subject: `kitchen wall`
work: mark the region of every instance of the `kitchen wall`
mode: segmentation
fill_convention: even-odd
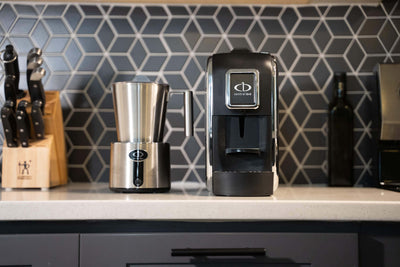
[[[355,110],[355,161],[354,172],[358,185],[371,185],[376,183],[375,175],[376,163],[375,151],[376,147],[375,135],[377,126],[377,87],[373,69],[377,62],[398,62],[400,58],[400,5],[395,1],[386,1],[378,6],[348,5],[268,6],[177,5],[61,4],[49,4],[42,2],[20,3],[4,2],[0,3],[0,46],[3,50],[8,43],[14,44],[18,52],[21,71],[25,72],[26,53],[34,46],[42,48],[47,72],[44,82],[46,90],[60,90],[67,144],[70,181],[108,182],[110,143],[117,140],[110,87],[113,82],[131,80],[137,75],[146,75],[155,81],[169,83],[172,89],[190,89],[194,91],[195,136],[191,138],[184,137],[181,97],[172,97],[166,123],[165,141],[171,143],[172,175],[174,181],[204,182],[204,139],[205,67],[207,57],[213,53],[229,51],[234,48],[248,48],[254,51],[268,51],[277,57],[279,66],[280,162],[280,183],[290,184],[327,184],[327,107],[332,95],[332,76],[334,71],[346,71],[348,75],[348,96]],[[25,75],[21,75],[21,87],[26,90]],[[4,72],[1,68],[1,89],[4,81]]]

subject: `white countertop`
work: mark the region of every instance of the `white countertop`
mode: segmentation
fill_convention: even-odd
[[[204,187],[194,184],[182,188],[180,184],[173,184],[170,193],[150,194],[127,194],[110,192],[107,184],[72,183],[66,186],[59,187],[44,191],[37,189],[24,190],[20,189],[10,191],[0,190],[0,220],[5,221],[40,220],[174,220],[197,221],[233,221],[279,220],[336,221],[400,221],[400,193],[374,188],[342,188],[320,187],[279,187],[273,196],[267,197],[219,197],[210,195]]]

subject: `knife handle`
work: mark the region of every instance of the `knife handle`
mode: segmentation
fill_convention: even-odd
[[[12,103],[16,103],[17,95],[17,89],[15,86],[15,81],[16,77],[12,75],[7,75],[5,79],[4,86],[5,100],[8,101],[8,100],[14,102]],[[13,105],[13,109],[15,113],[15,105]]]
[[[32,80],[31,78],[30,82],[29,91],[31,99],[32,104],[33,103],[38,100],[42,102],[42,112],[44,112],[44,107],[46,102],[44,89],[41,80]]]
[[[35,100],[32,104],[32,108],[31,115],[34,129],[36,138],[39,139],[44,139],[44,124],[42,110],[43,106],[43,102],[39,100]]]
[[[7,45],[5,51],[3,55],[3,58],[5,73],[6,76],[10,75],[15,77],[14,83],[14,87],[16,91],[16,94],[18,99],[22,98],[26,95],[25,91],[19,89],[20,73],[18,61],[18,55],[13,46],[11,45]]]
[[[26,106],[27,108],[28,102],[24,100],[19,103],[16,114],[17,123],[17,127],[19,135],[20,142],[22,146],[23,147],[27,147],[29,146],[30,128],[30,121],[26,111]]]
[[[18,62],[18,55],[13,46],[11,45],[7,45],[4,53],[3,58],[5,73],[7,75],[11,75],[16,77],[15,82],[15,87],[18,88],[20,75],[19,67]]]
[[[9,105],[10,100],[9,102],[8,100],[5,105],[2,107],[1,112],[1,118],[3,125],[4,131],[4,135],[6,139],[7,145],[9,147],[16,147],[18,146],[17,139],[17,129],[16,125],[15,112],[13,111],[13,107]]]

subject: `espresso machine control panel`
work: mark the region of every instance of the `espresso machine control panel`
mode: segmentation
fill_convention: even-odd
[[[259,71],[255,69],[231,69],[226,74],[226,89],[225,102],[228,109],[257,109],[259,106]]]

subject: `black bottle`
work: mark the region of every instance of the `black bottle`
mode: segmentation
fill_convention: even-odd
[[[334,78],[334,82],[333,99],[329,105],[328,125],[329,129],[328,136],[328,168],[329,184],[332,186],[351,186],[354,184],[353,173],[353,110],[346,98],[346,73],[335,73]]]

